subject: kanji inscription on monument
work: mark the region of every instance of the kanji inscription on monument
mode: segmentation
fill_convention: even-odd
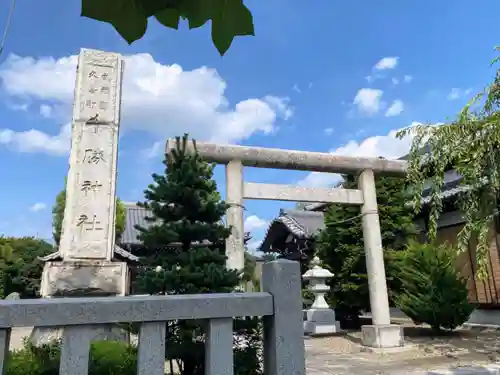
[[[119,115],[117,111],[119,104],[117,100],[117,95],[120,91],[119,86],[121,85],[122,61],[116,58],[118,55],[114,54],[88,50],[82,50],[80,60],[86,62],[78,67],[77,90],[80,98],[75,109],[75,116],[85,120],[92,119],[97,122],[116,122]]]
[[[81,191],[85,193],[85,197],[86,196],[91,193],[98,193],[102,187],[102,184],[98,181],[96,181],[84,180],[81,185]]]
[[[76,83],[71,154],[67,185],[66,205],[59,251],[65,259],[82,259],[111,260],[114,246],[114,233],[116,194],[116,177],[121,85],[123,62],[121,56],[117,54],[83,49],[79,57]]]

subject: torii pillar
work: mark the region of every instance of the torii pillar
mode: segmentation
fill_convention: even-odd
[[[373,170],[366,169],[361,172],[358,178],[358,185],[363,195],[363,203],[361,207],[363,236],[368,279],[370,303],[372,318],[372,325],[366,325],[362,326],[362,341],[363,345],[376,348],[397,347],[403,346],[403,328],[399,325],[391,324],[387,286],[378,209],[374,174]]]

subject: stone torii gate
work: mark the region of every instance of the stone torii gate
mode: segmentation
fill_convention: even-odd
[[[226,214],[227,225],[232,226],[232,233],[226,244],[227,264],[230,269],[244,269],[244,252],[243,203],[244,199],[274,200],[348,204],[361,206],[362,221],[372,319],[373,325],[362,326],[362,341],[365,346],[385,348],[403,346],[402,327],[391,324],[381,236],[375,185],[374,173],[388,175],[404,175],[406,171],[406,162],[376,158],[366,158],[341,156],[325,153],[229,145],[220,145],[200,142],[196,142],[196,150],[205,160],[226,166],[226,201],[231,205]],[[311,188],[277,184],[245,183],[243,177],[243,166],[266,168],[347,174],[358,175],[358,189],[324,188]],[[175,139],[169,139],[166,146],[166,153],[176,146]],[[194,151],[193,142],[187,146]]]

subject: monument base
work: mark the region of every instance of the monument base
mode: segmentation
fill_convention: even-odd
[[[98,261],[70,261],[48,262],[44,265],[41,284],[41,297],[60,297],[123,296],[128,294],[129,287],[128,278],[128,265],[124,262]]]
[[[42,327],[34,327],[29,338],[30,342],[36,346],[41,346],[62,340],[64,328]],[[101,325],[95,328],[95,335],[91,341],[100,341],[104,340],[117,341],[128,343],[130,342],[130,334],[119,326],[109,324],[111,325]]]
[[[41,283],[41,298],[95,297],[116,296],[123,296],[128,294],[129,286],[128,278],[130,273],[126,262],[92,261],[81,260],[77,261],[54,261],[45,263]],[[62,339],[63,335],[63,328],[53,327],[35,327],[30,336],[30,340],[33,344],[38,346]],[[109,340],[129,342],[129,333],[115,324],[110,324],[96,327],[94,340]]]
[[[331,309],[310,309],[305,312],[304,331],[305,334],[312,336],[316,335],[320,336],[339,333],[341,331],[340,327],[340,323],[336,320],[335,311]]]
[[[365,325],[361,327],[361,334],[362,344],[365,346],[375,348],[391,348],[402,347],[404,343],[403,327],[399,325],[391,324],[385,325]]]

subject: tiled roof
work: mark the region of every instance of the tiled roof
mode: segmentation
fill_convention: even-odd
[[[120,239],[120,243],[124,245],[134,245],[142,243],[137,238],[139,233],[135,227],[137,225],[141,226],[146,228],[151,225],[150,222],[146,221],[145,218],[151,215],[148,211],[132,203],[124,203],[126,211],[126,220],[125,229]]]
[[[142,227],[147,228],[153,224],[144,218],[152,216],[152,213],[145,209],[140,207],[133,203],[124,203],[125,208],[126,212],[126,220],[125,229],[120,239],[120,243],[123,247],[127,247],[127,245],[138,245],[142,243],[138,238],[139,232],[134,226],[138,225]],[[204,241],[201,243],[193,243],[192,246],[205,246],[210,243],[208,241]],[[170,247],[175,247],[182,245],[179,243],[172,243],[167,246]]]
[[[469,188],[466,186],[460,186],[461,177],[455,170],[451,170],[444,173],[444,183],[441,189],[440,197],[444,200],[456,196],[459,192],[467,191]],[[421,200],[422,204],[426,204],[430,202],[431,197],[430,196],[431,191],[430,188],[427,188],[423,191]]]
[[[299,238],[305,239],[309,239],[314,236],[317,232],[324,228],[324,216],[323,212],[296,210],[281,210],[279,216],[273,220],[269,227],[265,237],[258,250],[265,252],[270,250],[273,243],[278,237],[284,228],[289,232]]]
[[[324,228],[324,216],[322,212],[307,211],[299,210],[281,210],[280,217],[283,222],[289,229],[293,233],[297,236],[305,238],[310,237],[320,230]]]
[[[454,169],[444,172],[444,182],[442,187],[440,196],[443,200],[451,198],[455,196],[461,192],[466,191],[470,188],[466,186],[460,186],[461,176]],[[430,196],[431,191],[430,188],[424,188],[421,199],[421,203],[425,205],[430,202],[431,197]],[[427,144],[422,148],[421,153],[422,155],[430,152],[430,146]],[[400,158],[402,160],[407,160],[409,155],[406,155]]]
[[[114,251],[114,258],[116,258],[116,260],[122,260],[122,259],[134,262],[138,262],[140,258],[128,252],[120,247],[116,245],[115,244]],[[54,261],[62,259],[62,257],[59,251],[57,251],[43,257],[39,257],[40,260],[45,262],[48,261]]]

